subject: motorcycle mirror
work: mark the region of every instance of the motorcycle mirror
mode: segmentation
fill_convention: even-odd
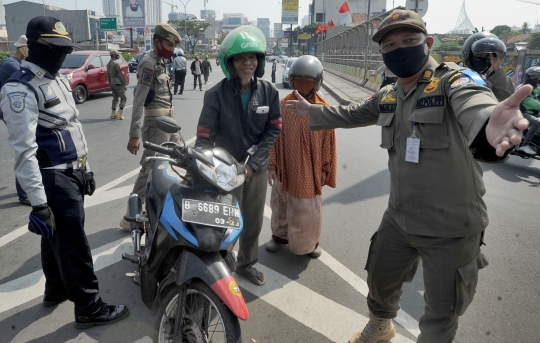
[[[160,116],[162,117],[157,117],[155,121],[156,122],[156,126],[161,130],[167,133],[174,133],[179,132],[181,128],[180,127],[174,119],[170,117]]]

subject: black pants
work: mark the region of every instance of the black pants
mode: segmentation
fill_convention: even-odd
[[[180,94],[183,94],[184,87],[186,74],[186,70],[175,70],[175,75],[174,90],[174,94],[177,94],[178,86],[179,84],[180,86]]]
[[[197,86],[197,79],[199,83],[199,88],[202,89],[201,75],[200,74],[198,75],[194,75],[194,90]]]
[[[271,75],[272,81],[272,83],[275,83],[275,71],[272,71]]]
[[[90,249],[84,229],[85,214],[84,209],[84,193],[85,181],[84,172],[79,170],[46,170],[42,169],[41,172],[48,203],[55,217],[56,230],[50,239],[42,238],[41,243],[41,255],[43,271],[46,278],[45,289],[45,294],[53,298],[67,292],[71,301],[75,303],[75,315],[85,315],[93,313],[102,305],[102,301],[98,294],[99,290],[97,277],[94,273],[92,257]]]

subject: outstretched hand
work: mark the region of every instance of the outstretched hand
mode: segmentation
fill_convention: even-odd
[[[293,114],[295,114],[305,116],[309,116],[309,113],[311,104],[305,99],[295,90],[293,93],[297,99],[298,100],[289,100],[285,102],[285,108],[291,112]]]
[[[531,85],[524,85],[506,100],[498,104],[493,110],[485,130],[487,139],[490,145],[496,149],[497,156],[503,156],[505,152],[513,146],[520,144],[522,137],[522,131],[526,129],[528,125],[528,121],[524,119],[519,109],[520,103],[529,95],[532,90]]]

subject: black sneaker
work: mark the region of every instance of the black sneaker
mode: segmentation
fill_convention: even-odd
[[[68,300],[68,296],[67,292],[56,297],[52,297],[50,296],[44,295],[43,300],[43,306],[46,307],[52,307],[57,305],[67,300]]]
[[[19,199],[17,200],[22,204],[26,205],[31,206],[31,204],[27,196],[26,195],[22,197],[17,198]]]
[[[129,315],[129,308],[124,305],[108,305],[105,303],[103,303],[102,307],[97,311],[93,314],[84,316],[75,316],[75,327],[80,330],[90,328],[94,326],[98,326],[111,324],[119,321],[125,318]]]

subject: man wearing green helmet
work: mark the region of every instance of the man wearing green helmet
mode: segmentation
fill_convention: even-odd
[[[239,161],[245,161],[248,155],[247,150],[253,145],[257,146],[257,150],[249,159],[246,165],[247,172],[246,181],[243,186],[236,189],[233,193],[239,202],[244,220],[244,229],[239,240],[239,248],[236,272],[244,276],[257,286],[265,283],[264,275],[253,267],[258,259],[258,239],[262,226],[266,194],[266,184],[269,162],[269,152],[280,132],[282,124],[278,92],[270,82],[260,79],[264,75],[266,42],[263,32],[253,26],[241,26],[229,33],[222,43],[219,52],[220,65],[226,77],[205,93],[203,108],[198,122],[196,147],[203,148],[223,147]]]

